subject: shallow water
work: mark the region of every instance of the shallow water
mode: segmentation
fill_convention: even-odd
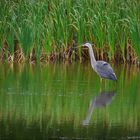
[[[140,72],[136,67],[130,66],[118,65],[113,68],[118,78],[117,83],[107,80],[100,82],[100,80],[96,73],[91,68],[90,64],[82,64],[74,63],[72,64],[49,64],[44,66],[40,65],[16,65],[0,64],[0,140],[19,140],[62,139],[81,139],[79,140],[92,139],[140,139]]]

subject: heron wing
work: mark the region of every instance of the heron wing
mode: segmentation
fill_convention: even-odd
[[[104,61],[97,61],[96,67],[96,71],[101,77],[106,78],[112,79],[113,78],[114,79],[116,77],[114,72],[112,68],[109,63],[108,63]]]

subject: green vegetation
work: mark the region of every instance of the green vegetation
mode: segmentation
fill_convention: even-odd
[[[140,4],[139,0],[75,0],[77,1],[71,0],[31,0],[2,0],[0,4],[0,34],[1,58],[5,59],[8,53],[8,58],[11,57],[11,59],[15,58],[14,61],[20,62],[15,59],[28,59],[30,53],[30,61],[38,61],[62,59],[74,59],[78,58],[82,56],[78,51],[72,51],[72,47],[80,44],[86,41],[94,42],[96,44],[97,56],[98,60],[100,58],[98,55],[105,59],[104,53],[105,54],[107,50],[107,57],[110,60],[131,62],[134,63],[138,61],[137,55],[140,58]],[[14,39],[18,41],[18,47],[15,47]],[[18,50],[20,55],[15,54]],[[7,54],[5,56],[5,50],[2,49],[6,49]],[[6,48],[3,47],[6,41]],[[24,57],[20,57],[24,55]]]

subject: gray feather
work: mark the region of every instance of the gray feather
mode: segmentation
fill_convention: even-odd
[[[97,61],[96,65],[95,70],[101,78],[105,78],[113,80],[117,80],[116,76],[112,68],[109,63],[108,63],[104,61]]]

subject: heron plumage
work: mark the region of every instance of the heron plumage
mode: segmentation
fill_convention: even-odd
[[[96,63],[95,70],[100,77],[102,78],[106,78],[112,80],[117,80],[116,76],[112,68],[109,63],[108,63],[104,61],[97,61]]]

